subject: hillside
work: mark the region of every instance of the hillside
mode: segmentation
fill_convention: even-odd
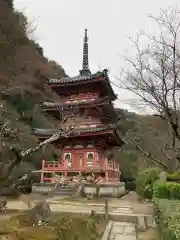
[[[44,87],[44,80],[49,77],[58,77],[66,75],[62,67],[55,62],[47,59],[43,54],[43,50],[39,44],[28,38],[28,23],[26,18],[22,13],[16,12],[13,8],[13,4],[12,0],[1,0],[0,3],[0,82],[0,111],[1,137],[0,148],[1,160],[6,162],[14,158],[14,157],[9,147],[14,146],[17,148],[28,148],[37,144],[37,139],[31,135],[31,131],[32,127],[56,127],[59,122],[53,119],[48,115],[44,115],[39,107],[38,103],[45,100],[56,100],[58,97],[49,90]],[[53,149],[47,149],[42,152],[36,153],[27,161],[29,161],[39,167],[40,161],[43,157],[49,158],[53,153]],[[5,131],[5,135],[3,135],[2,131]]]
[[[119,114],[121,119],[117,126],[126,141],[126,143],[120,152],[116,152],[115,155],[116,160],[119,161],[121,168],[122,172],[127,175],[136,174],[137,171],[144,168],[154,166],[160,166],[152,160],[151,156],[154,156],[157,160],[166,164],[171,168],[174,163],[168,160],[163,150],[164,144],[166,142],[170,144],[170,138],[168,134],[167,127],[161,118],[156,116],[150,115],[140,115],[126,111],[122,109],[118,109]],[[143,151],[140,151],[137,146],[138,144]],[[149,154],[150,158],[146,156],[145,153]]]

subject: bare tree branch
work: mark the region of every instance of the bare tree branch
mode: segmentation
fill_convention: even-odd
[[[150,15],[149,17],[159,25],[160,34],[157,36],[149,36],[143,33],[138,34],[135,40],[131,38],[130,39],[135,47],[137,53],[135,58],[129,57],[124,57],[124,60],[130,65],[129,69],[122,70],[122,76],[120,80],[120,88],[126,89],[138,96],[145,104],[153,109],[156,115],[160,115],[167,126],[167,132],[171,140],[171,144],[162,140],[162,146],[168,144],[171,151],[167,153],[163,147],[162,150],[166,159],[170,162],[174,162],[175,167],[179,158],[180,140],[180,97],[179,99],[180,91],[180,19],[180,12],[176,8],[166,11],[162,10],[160,16],[156,17]],[[146,48],[142,47],[141,41],[145,38],[149,39],[149,44]],[[137,147],[142,151],[140,146]]]

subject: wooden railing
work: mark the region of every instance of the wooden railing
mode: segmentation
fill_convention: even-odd
[[[84,161],[83,160],[81,165],[77,165],[72,163],[69,167],[65,160],[61,162],[59,161],[47,161],[43,160],[42,165],[42,169],[51,170],[57,170],[61,171],[66,170],[71,170],[69,169],[76,171],[80,170],[84,171],[91,168],[92,169],[107,169],[112,170],[117,169],[120,167],[115,165],[113,163],[109,164],[108,165],[108,161],[93,161],[91,162],[87,160]]]

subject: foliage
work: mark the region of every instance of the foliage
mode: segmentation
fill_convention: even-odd
[[[170,181],[179,182],[180,180],[180,172],[176,172],[172,173],[169,173],[167,176],[167,180]]]
[[[141,197],[151,199],[153,194],[153,186],[154,182],[158,179],[159,174],[161,171],[161,169],[157,168],[150,168],[139,172],[136,179],[136,190],[137,192]]]
[[[15,0],[6,0],[7,3],[11,10],[12,8],[13,10],[13,4],[14,6],[13,1]]]
[[[25,34],[26,34],[28,26],[28,20],[26,16],[21,12],[16,11],[16,12],[13,13],[17,16],[17,18],[18,22],[21,28],[23,29],[24,33]]]
[[[55,101],[55,96],[45,88],[44,81],[47,77],[56,76],[59,74],[58,69],[53,68],[47,59],[42,55],[43,51],[37,43],[29,39],[29,30],[30,25],[27,18],[23,13],[13,10],[12,8],[13,0],[5,0],[0,2],[0,24],[1,28],[0,41],[0,180],[1,191],[5,184],[9,188],[7,173],[10,165],[13,169],[10,179],[14,183],[14,179],[24,176],[26,172],[36,168],[40,168],[42,158],[52,160],[54,149],[50,146],[47,147],[31,155],[23,157],[23,161],[17,161],[17,156],[12,149],[17,149],[15,150],[21,154],[22,150],[36,147],[39,141],[36,137],[32,135],[32,127],[56,128],[60,121],[54,120],[49,116],[43,113],[38,105],[41,101]],[[3,188],[1,194],[5,192]]]
[[[66,74],[64,70],[61,65],[56,62],[52,60],[51,60],[48,62],[51,67],[57,72],[57,76],[59,77],[62,76],[66,76]]]
[[[52,123],[45,117],[36,101],[27,93],[22,94],[18,93],[20,94],[14,94],[4,98],[6,98],[6,99],[18,113],[20,115],[19,120],[20,120],[27,124],[31,127],[34,128],[34,127],[39,128],[50,128],[52,127]]]
[[[180,208],[180,201],[171,200],[154,198],[155,212],[155,217],[156,223],[159,229],[159,236],[165,240],[176,240],[180,239],[180,216],[179,212]]]
[[[138,158],[138,153],[135,151],[127,149],[127,148],[125,145],[122,150],[114,154],[114,159],[120,164],[120,168],[122,173],[124,177],[128,178],[129,177],[136,177],[138,170],[138,166],[137,162]]]
[[[179,199],[180,201],[180,184],[178,183],[173,182],[169,182],[165,181],[166,182],[158,181],[154,183],[153,190],[153,195],[155,198],[159,198],[174,199]]]
[[[43,48],[40,46],[41,45],[33,40],[31,40],[32,45],[34,45],[36,50],[40,55],[44,57],[44,53]]]
[[[106,226],[107,222],[102,217],[98,216],[89,216],[80,214],[80,215],[64,213],[53,215],[52,221],[48,225],[40,227],[32,227],[32,220],[29,214],[24,215],[20,215],[13,217],[9,220],[6,221],[2,227],[0,227],[0,235],[6,235],[10,237],[14,236],[14,232],[16,232],[17,240],[33,239],[35,240],[46,239],[50,240],[50,239],[54,240],[55,239],[60,240],[58,239],[65,240],[81,240],[92,239],[90,240],[100,239],[103,232]]]
[[[115,159],[119,162],[121,167],[121,171],[126,175],[131,176],[129,175],[136,176],[138,171],[146,168],[155,167],[159,167],[159,166],[164,168],[163,164],[167,165],[167,168],[171,169],[172,167],[171,161],[167,159],[163,152],[162,141],[164,140],[169,143],[170,139],[167,133],[167,128],[162,119],[152,115],[141,115],[129,112],[122,109],[117,109],[119,114],[120,120],[117,125],[117,128],[123,136],[126,142],[121,151],[115,152],[114,155]],[[138,149],[140,145],[141,149]]]

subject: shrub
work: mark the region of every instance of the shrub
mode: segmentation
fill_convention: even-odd
[[[137,192],[141,197],[151,199],[153,194],[153,186],[154,182],[158,179],[159,173],[162,171],[158,168],[151,168],[144,170],[138,173],[138,175],[136,179],[136,190]]]
[[[167,180],[169,181],[180,182],[180,172],[176,172],[174,173],[169,173],[167,176]]]
[[[155,183],[153,187],[153,195],[155,198],[159,198],[174,199],[180,199],[180,185],[179,183],[171,182],[161,182],[159,181]]]
[[[177,215],[178,211],[176,211],[178,210],[174,211],[174,206],[177,206],[177,201],[173,200],[159,199],[154,199],[155,211],[155,218],[156,224],[159,230],[160,239],[169,240],[179,240],[180,238],[180,216]]]

